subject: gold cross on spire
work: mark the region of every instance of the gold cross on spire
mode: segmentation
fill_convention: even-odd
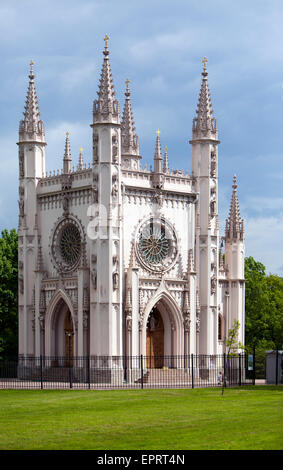
[[[105,44],[105,48],[107,49],[108,48],[108,44],[109,36],[106,34],[104,38]]]
[[[67,130],[66,135],[67,139],[69,136],[69,132]]]
[[[127,77],[126,82],[126,86],[128,89],[130,81]]]
[[[33,74],[33,67],[34,63],[32,59],[30,62],[30,73]]]
[[[81,146],[80,148],[80,153],[84,152],[83,151],[83,148]]]
[[[160,132],[159,128],[156,132],[158,137],[159,137],[160,133]]]
[[[208,61],[208,60],[205,56],[202,62],[204,65],[204,72],[206,69],[206,64]]]

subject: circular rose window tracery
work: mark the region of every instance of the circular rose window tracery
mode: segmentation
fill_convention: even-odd
[[[139,230],[136,244],[138,256],[142,264],[151,270],[156,271],[165,271],[171,268],[175,261],[177,256],[177,238],[173,227],[164,219],[160,218],[150,218],[142,224]]]
[[[76,222],[72,219],[67,218],[62,221],[57,227],[54,234],[53,238],[52,249],[53,256],[55,260],[57,265],[61,271],[70,271],[76,268],[79,262],[81,255],[81,233],[79,228]]]

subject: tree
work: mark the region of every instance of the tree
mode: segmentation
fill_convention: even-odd
[[[230,362],[230,359],[238,355],[240,349],[244,349],[244,347],[238,339],[238,337],[240,326],[240,322],[237,320],[235,318],[232,326],[233,327],[228,330],[228,336],[224,338],[224,343],[226,347],[226,354],[224,358],[225,363],[224,366],[225,373],[224,374],[224,379],[222,382],[222,396],[224,393],[224,389],[226,386],[226,379],[227,367]]]
[[[268,319],[268,326],[266,334],[268,339],[274,343],[275,348],[279,349],[283,348],[283,278],[271,274],[266,279],[267,283],[267,287],[269,296],[269,302],[270,309]]]
[[[245,278],[246,282],[245,291],[246,292],[245,299],[245,344],[253,347],[265,338],[268,325],[268,316],[270,308],[269,294],[266,281],[265,266],[261,263],[256,261],[251,257],[245,258]]]
[[[0,241],[0,357],[4,357],[8,358],[17,356],[18,335],[18,258],[18,237],[16,229],[12,229],[11,231],[5,230],[2,231]]]
[[[246,296],[245,297],[245,342],[247,346],[253,347],[263,345],[273,348],[277,348],[282,347],[283,341],[283,278],[271,274],[267,277],[265,267],[262,263],[255,261],[252,257],[248,257],[245,261]]]

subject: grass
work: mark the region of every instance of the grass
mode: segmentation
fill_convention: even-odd
[[[72,449],[125,450],[152,450],[223,449],[245,450],[252,449],[278,450],[283,449],[283,386],[257,386],[230,389],[226,389],[223,397],[220,389],[113,391],[64,391],[46,390],[40,391],[0,390],[0,450],[6,450],[68,450]]]

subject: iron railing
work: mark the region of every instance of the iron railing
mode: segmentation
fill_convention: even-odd
[[[142,355],[136,356],[97,356],[71,357],[20,357],[14,361],[0,361],[0,389],[13,389],[17,388],[28,389],[134,389],[159,388],[184,388],[228,386],[240,386],[255,383],[254,370],[250,370],[247,354],[240,354],[227,357],[227,355],[196,355],[192,354],[179,356],[146,356]]]

